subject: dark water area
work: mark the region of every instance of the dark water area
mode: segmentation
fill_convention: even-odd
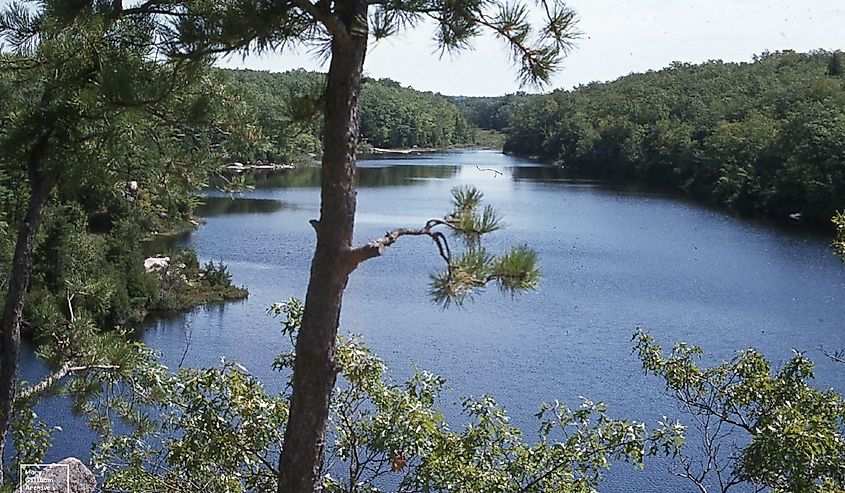
[[[450,389],[442,398],[448,420],[456,429],[464,422],[455,405],[468,395],[492,394],[530,438],[537,424],[533,416],[541,402],[558,399],[576,407],[581,396],[608,404],[611,415],[654,423],[663,416],[684,419],[655,378],[644,375],[632,351],[631,336],[637,326],[647,329],[667,347],[680,340],[703,346],[706,363],[732,358],[738,349],[756,347],[777,364],[787,361],[795,347],[817,362],[816,385],[845,391],[845,368],[824,359],[818,347],[845,347],[845,269],[829,248],[829,238],[764,223],[737,219],[715,210],[649,190],[566,178],[560,170],[488,151],[457,151],[442,153],[364,160],[360,164],[356,243],[367,242],[398,226],[422,226],[427,219],[440,217],[448,210],[451,187],[475,184],[504,216],[508,228],[490,235],[487,245],[496,252],[523,241],[538,251],[543,276],[539,290],[512,298],[491,290],[462,309],[442,310],[428,300],[428,275],[442,267],[434,245],[427,239],[403,238],[382,257],[365,263],[352,275],[344,302],[341,333],[356,332],[390,366],[389,376],[399,381],[412,373],[414,366],[445,376]],[[307,168],[251,176],[254,190],[233,196],[210,192],[203,210],[207,223],[178,242],[196,249],[201,260],[225,261],[236,284],[248,286],[251,296],[245,301],[207,307],[153,322],[142,335],[143,341],[162,352],[162,360],[174,369],[187,349],[184,366],[216,366],[222,358],[239,361],[274,390],[284,381],[270,366],[276,354],[288,348],[277,321],[264,314],[269,304],[292,297],[304,297],[315,239],[308,220],[319,216],[319,169]],[[599,489],[611,492],[694,491],[691,485],[670,475],[663,461],[652,461],[643,472],[618,463]],[[43,419],[63,426],[51,458],[87,454],[92,436],[78,419],[69,418],[65,401],[53,400],[39,410]],[[27,352],[23,378],[34,379],[44,371]]]

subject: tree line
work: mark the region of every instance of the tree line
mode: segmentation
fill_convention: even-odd
[[[516,107],[529,96],[523,92],[501,96],[490,97],[450,96],[449,98],[461,111],[471,125],[480,129],[508,132]]]
[[[319,154],[322,150],[322,131],[323,92],[326,82],[326,74],[301,69],[278,73],[248,70],[220,70],[225,80],[230,83],[254,117],[263,140],[251,155],[242,156],[242,160],[253,161],[290,162],[309,154]],[[440,94],[417,91],[391,80],[364,78],[359,101],[360,134],[361,144],[365,147],[388,148],[442,148],[463,144],[471,144],[474,136],[473,128],[458,107]]]
[[[595,177],[641,180],[661,186],[680,189],[696,197],[746,214],[781,218],[800,217],[809,222],[828,224],[835,211],[845,208],[845,89],[840,52],[819,51],[808,53],[785,52],[763,53],[747,63],[706,62],[699,64],[675,63],[662,70],[629,75],[609,83],[593,83],[544,95],[523,95],[514,109],[486,102],[498,112],[511,113],[507,123],[494,123],[509,130],[504,150],[557,163],[577,173]]]

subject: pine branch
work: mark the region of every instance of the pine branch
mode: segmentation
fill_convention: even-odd
[[[331,34],[335,36],[335,39],[344,43],[348,42],[350,34],[342,22],[334,14],[320,10],[317,5],[313,4],[308,0],[292,0],[292,3],[312,16],[316,20],[322,23]]]
[[[159,8],[169,3],[172,3],[171,0],[149,0],[135,7],[129,8],[123,8],[122,1],[118,0],[112,3],[116,14],[123,15],[155,14],[178,15],[178,12],[174,10],[167,10]]]
[[[383,255],[387,247],[392,246],[401,236],[429,236],[437,244],[440,256],[448,263],[451,261],[451,252],[447,241],[443,233],[432,230],[437,226],[444,225],[449,226],[448,222],[441,220],[433,219],[428,221],[423,228],[400,228],[388,232],[381,238],[372,241],[360,247],[353,249],[350,253],[350,258],[353,265],[353,269],[360,263],[369,259]]]

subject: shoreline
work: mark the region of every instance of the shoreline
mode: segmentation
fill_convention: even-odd
[[[503,152],[501,148],[495,146],[475,144],[461,144],[452,146],[436,148],[379,148],[373,147],[361,152],[360,150],[359,155],[419,155],[426,154],[459,150],[488,150],[492,151]]]
[[[294,169],[297,167],[293,164],[281,164],[277,163],[261,164],[244,164],[239,162],[235,162],[225,166],[225,169],[232,171],[239,172],[259,170],[271,170]]]
[[[594,173],[535,156],[526,155],[510,151],[501,151],[506,155],[524,159],[561,170],[573,179],[597,181],[612,186],[636,187],[651,192],[655,192],[676,200],[687,201],[707,208],[733,218],[781,228],[794,229],[820,236],[828,236],[835,230],[832,222],[821,222],[802,219],[800,213],[796,218],[792,214],[783,216],[760,212],[750,212],[740,210],[699,195],[689,193],[681,188],[653,182],[647,179],[636,177],[632,178],[609,176]]]

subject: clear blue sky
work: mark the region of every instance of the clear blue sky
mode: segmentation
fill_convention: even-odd
[[[761,52],[788,49],[799,51],[845,49],[845,0],[572,0],[567,3],[579,13],[580,29],[585,35],[548,88],[569,87],[583,83],[613,79],[631,72],[663,68],[673,61],[698,62],[713,59],[732,61],[750,60],[753,55]],[[495,39],[484,37],[474,40],[474,49],[454,57],[438,58],[431,37],[433,26],[422,26],[417,29],[371,46],[366,65],[367,74],[374,77],[388,77],[415,88],[450,94],[479,95],[498,95],[518,90],[519,86],[503,45]],[[300,67],[319,70],[320,66],[308,54],[283,53],[243,59],[238,56],[222,62],[223,66],[277,71]]]

